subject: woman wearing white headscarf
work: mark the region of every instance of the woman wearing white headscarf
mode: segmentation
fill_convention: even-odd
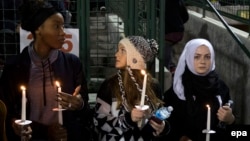
[[[180,57],[174,76],[173,86],[165,93],[164,102],[168,105],[173,106],[174,110],[169,120],[171,126],[171,130],[168,136],[169,140],[174,141],[182,141],[186,140],[199,141],[205,140],[206,134],[201,132],[206,129],[207,117],[207,105],[209,105],[211,109],[211,130],[215,130],[216,134],[211,134],[210,137],[211,141],[221,140],[222,136],[224,141],[226,137],[225,131],[228,125],[232,124],[235,120],[232,110],[229,106],[223,106],[230,100],[229,89],[223,81],[219,79],[218,75],[215,71],[215,56],[213,48],[210,42],[204,39],[193,39],[188,42],[185,47]]]

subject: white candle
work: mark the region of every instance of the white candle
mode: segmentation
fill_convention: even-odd
[[[209,105],[207,105],[208,110],[207,113],[207,130],[206,128],[207,132],[206,137],[206,141],[209,141],[210,139],[210,135],[209,131],[210,133],[211,119],[211,110]]]
[[[143,70],[140,72],[144,75],[143,86],[141,95],[141,99],[140,104],[142,107],[144,105],[145,97],[146,88],[147,82],[147,75],[145,71]]]
[[[26,120],[26,88],[23,86],[21,86],[22,94],[22,105],[21,116],[21,120],[24,121]]]
[[[62,108],[60,104],[60,102],[58,102],[58,120],[59,124],[63,125],[63,121],[62,112]],[[56,82],[57,88],[58,93],[62,91],[61,90],[60,84],[57,80]]]
[[[209,105],[207,105],[208,110],[207,113],[207,130],[210,131],[211,121],[211,110]]]

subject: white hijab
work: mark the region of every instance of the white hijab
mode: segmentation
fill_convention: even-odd
[[[184,93],[184,88],[182,82],[182,76],[185,70],[186,63],[188,68],[193,74],[197,75],[202,76],[208,75],[207,74],[215,69],[215,56],[213,48],[211,44],[208,40],[199,38],[195,39],[193,39],[188,42],[187,42],[181,55],[178,62],[175,72],[174,76],[173,89],[179,99],[184,100],[186,100]],[[211,65],[208,72],[206,74],[202,74],[202,75],[195,72],[194,67],[194,56],[197,48],[202,45],[204,45],[208,47],[211,54]]]

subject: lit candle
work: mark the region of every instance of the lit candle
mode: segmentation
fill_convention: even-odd
[[[23,86],[21,86],[22,94],[22,107],[21,116],[21,120],[24,121],[26,120],[26,88]]]
[[[211,110],[209,105],[207,105],[208,110],[207,113],[207,129],[209,132],[210,128],[211,124],[210,126],[211,120]]]
[[[62,91],[61,90],[60,84],[57,80],[56,82],[57,88],[58,93]]]
[[[207,132],[206,137],[206,141],[209,141],[210,139],[210,135],[209,131],[210,133],[211,119],[211,110],[209,105],[207,105],[208,110],[207,113],[207,130],[206,128]]]
[[[145,71],[143,70],[141,70],[141,72],[144,76],[143,85],[141,96],[140,106],[143,106],[144,105],[145,97],[146,88],[147,80],[147,75]]]
[[[63,125],[63,121],[62,112],[62,108],[60,104],[60,102],[58,102],[58,120],[59,124]],[[61,90],[60,84],[57,80],[56,82],[57,88],[58,93],[62,91]]]

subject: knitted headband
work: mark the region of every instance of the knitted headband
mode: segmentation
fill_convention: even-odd
[[[147,40],[140,36],[128,36],[120,41],[119,44],[122,44],[125,48],[127,52],[127,66],[128,66],[132,69],[146,69],[146,63],[152,61],[158,52],[158,45],[154,39],[148,40]]]
[[[21,18],[21,27],[25,30],[33,32],[38,29],[39,26],[48,18],[52,15],[58,12],[54,9],[52,5],[46,2],[37,0],[39,1],[30,1],[24,2],[22,6],[20,8],[22,17]]]

